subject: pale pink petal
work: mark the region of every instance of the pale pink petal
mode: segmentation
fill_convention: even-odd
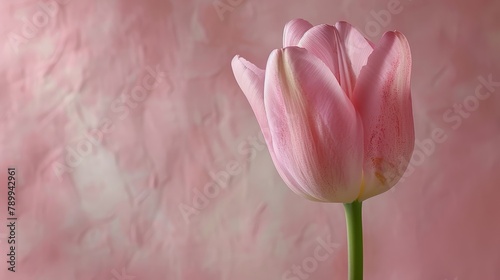
[[[232,60],[231,64],[236,81],[242,90],[248,100],[260,126],[266,141],[270,141],[270,135],[265,111],[263,98],[264,92],[264,83],[265,71],[259,68],[245,59],[237,55]]]
[[[330,25],[323,24],[321,25],[315,26],[307,31],[297,45],[306,49],[325,63],[337,79],[344,92],[349,96],[351,95],[354,89],[355,81],[349,58],[347,55],[346,50],[342,43],[340,35],[336,28]]]
[[[363,200],[388,190],[399,180],[405,169],[414,147],[414,130],[410,89],[411,59],[410,49],[406,38],[400,32],[386,32],[370,56],[367,65],[362,70],[355,89],[353,102],[363,121],[365,154],[364,163],[364,191],[359,198]]]
[[[367,62],[369,56],[373,50],[373,43],[367,39],[355,28],[350,24],[344,21],[340,21],[335,24],[335,28],[338,30],[342,42],[345,47],[346,53],[349,58],[351,64],[351,68],[356,79],[359,76],[361,69]]]
[[[286,24],[284,28],[283,39],[283,47],[293,46],[297,45],[299,41],[302,37],[306,31],[313,27],[312,24],[305,20],[301,19],[295,19],[290,21]]]
[[[247,98],[256,117],[267,144],[269,152],[274,162],[275,160],[275,154],[273,148],[272,140],[264,107],[263,92],[264,94],[264,79],[265,73],[264,71],[245,59],[239,56],[235,56],[231,63],[234,75],[238,84]],[[297,185],[297,184],[293,177],[289,175],[286,170],[276,169],[287,185]],[[315,200],[312,197],[308,199]]]
[[[297,193],[315,198],[320,201],[339,202],[352,202],[358,195],[360,190],[362,163],[362,125],[354,108],[331,72],[321,60],[303,48],[291,47],[273,51],[267,63],[264,96],[264,102],[271,132],[276,167],[283,170],[298,183],[289,187]]]

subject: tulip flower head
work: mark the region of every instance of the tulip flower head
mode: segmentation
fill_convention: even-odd
[[[372,43],[347,22],[339,22],[334,25],[323,25],[313,26],[305,20],[298,19],[290,21],[284,28],[283,48],[274,50],[269,57],[264,71],[240,56],[233,57],[232,67],[236,80],[249,102],[260,126],[273,161],[279,174],[292,191],[314,201],[347,203],[361,201],[387,191],[397,183],[406,168],[414,147],[414,130],[410,89],[411,57],[409,45],[404,35],[398,32],[386,32],[377,44]]]

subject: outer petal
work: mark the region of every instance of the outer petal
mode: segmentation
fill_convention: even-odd
[[[266,139],[271,139],[266,115],[265,111],[263,98],[264,94],[264,83],[265,71],[259,68],[245,59],[237,55],[232,60],[231,64],[235,78],[238,84],[247,98]]]
[[[364,190],[358,199],[363,200],[388,190],[400,179],[407,166],[407,162],[411,156],[414,145],[414,130],[410,89],[411,59],[410,49],[406,39],[400,32],[386,32],[370,56],[367,65],[362,70],[355,89],[353,102],[362,119],[364,128],[364,146],[365,150],[364,167]]]
[[[356,29],[350,24],[344,21],[340,21],[335,24],[335,28],[338,30],[342,43],[345,48],[347,56],[348,56],[355,79],[358,78],[362,67],[366,65],[369,56],[373,50],[374,44],[368,40]]]
[[[231,63],[234,75],[238,84],[247,98],[256,117],[265,139],[273,162],[276,162],[276,157],[273,148],[272,140],[266,114],[264,107],[264,102],[263,98],[264,94],[264,82],[265,72],[240,56],[235,56]],[[286,170],[276,169],[287,185],[298,185]],[[312,197],[308,199],[315,200]]]
[[[344,91],[348,96],[352,95],[355,83],[355,77],[352,70],[351,63],[338,31],[335,27],[325,24],[315,26],[307,31],[297,45],[306,49],[324,62],[335,76]]]
[[[308,21],[301,19],[295,19],[290,21],[286,24],[284,28],[283,39],[283,47],[293,46],[297,45],[299,41],[307,30],[308,30],[313,26]]]
[[[331,72],[321,60],[303,48],[291,47],[273,51],[269,58],[266,68],[264,99],[265,108],[269,123],[275,156],[274,162],[282,174],[288,174],[296,184],[288,186],[297,193],[323,202],[352,202],[359,195],[362,169],[362,125],[356,111]]]

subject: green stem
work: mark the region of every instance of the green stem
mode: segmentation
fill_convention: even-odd
[[[348,247],[349,269],[349,280],[363,280],[363,243],[362,220],[362,202],[354,201],[353,203],[344,203],[348,236]]]

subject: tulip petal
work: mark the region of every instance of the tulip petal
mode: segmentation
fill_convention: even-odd
[[[286,24],[284,28],[283,39],[283,47],[294,46],[296,46],[306,31],[310,29],[312,26],[312,24],[305,20],[301,19],[295,19],[290,21]]]
[[[245,59],[239,56],[235,56],[232,61],[231,64],[235,78],[238,84],[247,98],[262,130],[266,140],[271,139],[270,137],[269,128],[265,111],[263,98],[264,94],[264,83],[265,71],[259,68]]]
[[[329,25],[324,24],[315,26],[307,31],[297,45],[306,49],[324,62],[335,76],[345,93],[350,97],[354,89],[355,81],[355,77],[352,70],[350,61],[345,48],[341,40],[340,34],[336,28]]]
[[[259,68],[245,59],[239,56],[235,56],[231,62],[234,75],[238,84],[247,98],[256,117],[264,137],[273,162],[276,162],[271,136],[264,106],[264,102],[263,98],[264,94],[264,83],[265,71]],[[293,177],[288,174],[286,170],[277,169],[278,173],[284,180],[287,185],[297,185]],[[315,199],[309,196],[309,199],[313,200]]]
[[[272,51],[267,64],[264,91],[264,105],[270,128],[276,167],[282,170],[282,174],[288,174],[296,184],[288,186],[296,193],[327,202],[353,202],[360,190],[363,151],[362,124],[352,104],[345,94],[332,73],[321,60],[303,48],[289,47],[284,49]]]
[[[410,89],[411,61],[410,49],[406,38],[400,32],[386,32],[370,56],[366,65],[361,71],[353,96],[353,103],[360,115],[363,122],[365,155],[364,162],[364,191],[359,195],[359,200],[363,200],[388,190],[400,179],[407,166],[407,162],[411,156],[414,145],[414,130]]]
[[[369,56],[373,50],[374,44],[368,40],[356,29],[350,24],[344,21],[340,21],[335,24],[335,27],[339,32],[342,43],[344,46],[351,65],[352,70],[354,75],[356,79],[358,78],[362,67],[366,64]]]

